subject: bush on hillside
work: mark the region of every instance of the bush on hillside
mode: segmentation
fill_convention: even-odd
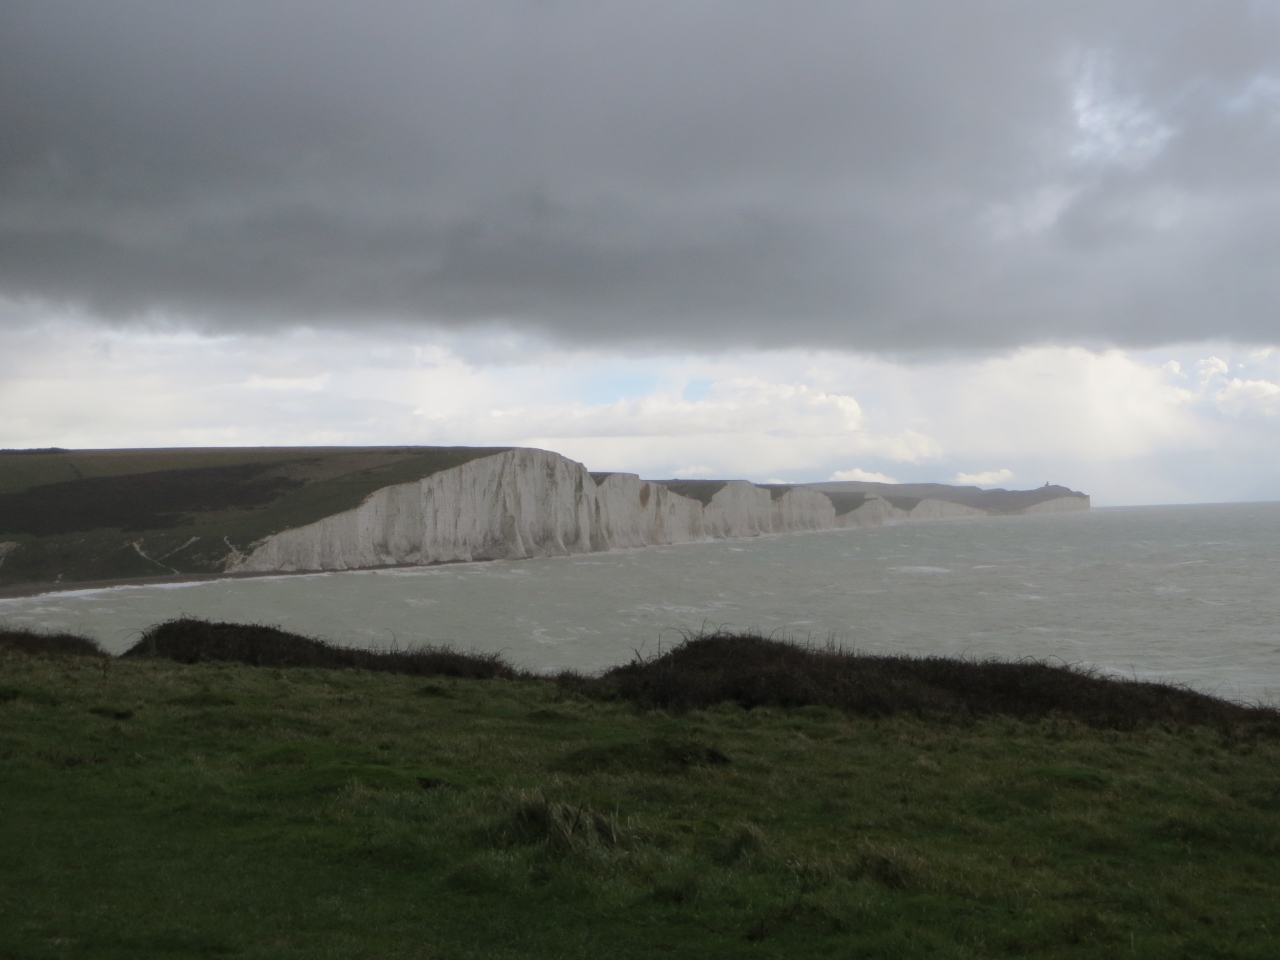
[[[84,656],[104,657],[108,655],[92,640],[82,636],[61,632],[46,632],[23,629],[12,629],[0,628],[0,649],[35,655]]]
[[[390,650],[374,650],[339,647],[324,641],[288,632],[272,626],[223,623],[184,617],[152,626],[123,656],[127,658],[163,658],[185,663],[208,661],[227,661],[267,667],[347,668],[423,676],[445,676],[474,679],[517,676],[517,672],[497,654],[463,653],[446,648],[427,646]]]
[[[620,698],[642,707],[683,711],[729,702],[748,708],[824,706],[859,715],[980,716],[999,714],[1028,720],[1056,716],[1070,718],[1096,728],[1126,730],[1149,723],[1233,726],[1244,724],[1280,735],[1280,711],[1228,701],[1173,685],[1107,677],[1090,670],[1034,660],[1006,661],[942,657],[877,656],[854,653],[833,646],[811,647],[751,634],[719,632],[691,637],[657,657],[635,659],[596,678],[566,673],[558,679],[563,688],[588,696]]]

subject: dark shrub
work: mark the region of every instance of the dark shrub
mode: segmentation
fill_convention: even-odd
[[[132,658],[149,657],[169,659],[184,663],[207,661],[228,661],[268,667],[352,668],[424,676],[446,676],[475,679],[516,676],[517,672],[497,654],[468,654],[441,647],[415,647],[402,650],[376,650],[345,648],[269,626],[210,622],[192,618],[180,618],[153,626],[122,656]]]
[[[641,706],[683,710],[733,701],[744,707],[823,705],[858,715],[883,716],[901,713],[934,716],[1006,715],[1028,720],[1060,715],[1097,728],[1128,729],[1147,723],[1227,726],[1248,725],[1262,732],[1280,733],[1280,711],[1222,700],[1177,686],[1107,677],[1085,669],[1030,660],[1012,662],[938,657],[874,656],[847,652],[836,647],[816,648],[750,634],[716,633],[689,638],[659,657],[636,659],[597,678],[566,674],[557,679],[565,690],[585,696],[621,698]]]
[[[0,648],[35,655],[87,656],[98,657],[106,657],[105,653],[92,639],[67,633],[50,633],[20,629],[16,630],[0,628]]]

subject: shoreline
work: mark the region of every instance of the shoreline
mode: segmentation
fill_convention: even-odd
[[[985,517],[951,517],[920,519],[893,518],[872,526],[856,526],[776,531],[741,537],[709,537],[697,540],[619,547],[598,551],[534,557],[434,561],[429,563],[397,563],[339,569],[248,571],[213,573],[167,574],[150,577],[137,577],[102,580],[0,586],[0,601],[50,595],[138,586],[155,586],[204,583],[214,581],[285,577],[300,577],[388,570],[429,569],[433,567],[499,562],[503,560],[519,561],[579,557],[700,544],[751,541],[768,538],[848,532],[909,524],[968,523],[1014,517],[1026,519],[1018,515],[994,515]],[[1044,514],[1039,516],[1075,516],[1075,512],[1060,514]]]
[[[217,581],[293,577],[311,577],[346,573],[427,568],[462,563],[493,562],[492,561],[449,561],[426,564],[394,564],[339,570],[254,571],[196,574],[172,574],[153,577],[140,577],[103,580],[70,582],[58,584],[14,585],[0,588],[0,601],[134,587],[196,584]]]
[[[489,563],[508,561],[549,560],[714,543],[727,543],[780,537],[849,532],[868,528],[852,526],[815,530],[807,529],[761,533],[754,536],[717,538],[711,537],[699,540],[611,548],[606,550],[532,557],[434,561],[429,563],[397,563],[339,569],[252,571],[215,573],[169,574],[152,577],[140,577],[44,584],[0,586],[0,601],[138,586],[155,586],[193,584],[224,580],[240,580],[285,577],[309,577],[347,573],[365,573],[392,570],[430,569],[435,567]],[[894,526],[904,523],[963,523],[996,518],[976,517],[959,517],[909,521],[895,518],[875,526]]]

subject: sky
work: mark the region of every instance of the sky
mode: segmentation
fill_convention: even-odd
[[[763,2],[756,0],[252,0],[8,0],[0,6],[0,447],[335,444],[522,444],[554,449],[599,470],[796,482],[838,479],[931,480],[1019,488],[1055,481],[1091,493],[1096,505],[1280,498],[1280,0],[963,0]]]

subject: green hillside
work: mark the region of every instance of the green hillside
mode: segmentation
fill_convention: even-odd
[[[0,587],[221,572],[229,559],[266,536],[353,508],[378,488],[415,480],[507,448],[453,447],[287,448],[246,448],[0,451]]]
[[[105,658],[87,640],[0,632],[0,957],[28,960],[432,960],[728,960],[1220,958],[1273,959],[1280,885],[1280,749],[1275,713],[1184,691],[1045,664],[856,655],[741,636],[711,635],[598,676],[531,677],[492,659],[443,650],[349,651],[269,628],[177,621],[148,630],[130,656]]]

